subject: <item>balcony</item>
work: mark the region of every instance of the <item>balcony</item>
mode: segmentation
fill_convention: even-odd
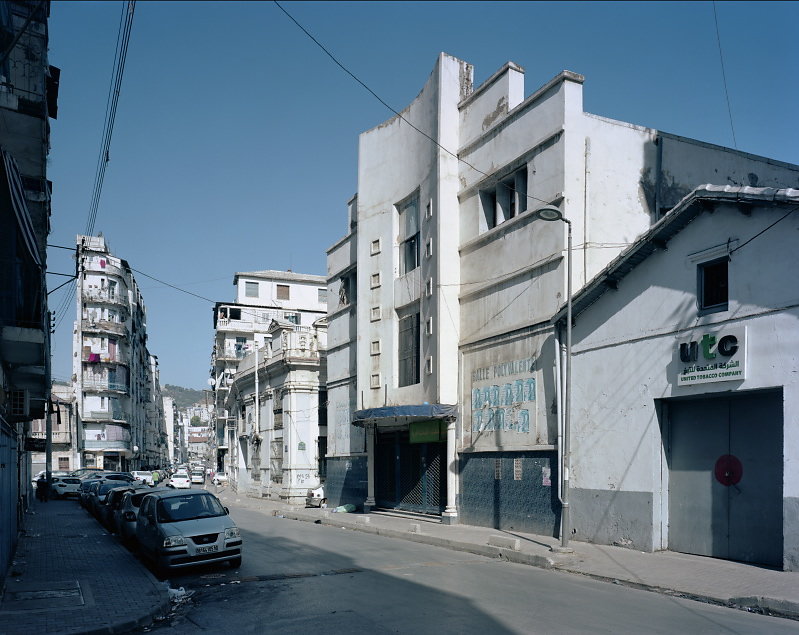
[[[85,319],[81,321],[81,327],[84,332],[113,333],[114,334],[125,337],[128,335],[128,330],[125,324],[106,320],[89,321]]]
[[[122,359],[122,356],[118,353],[112,356],[106,352],[96,353],[92,353],[84,352],[81,357],[83,362],[92,363],[112,363],[121,364],[127,366],[129,365],[127,360]]]
[[[247,351],[240,349],[224,349],[217,352],[216,355],[216,361],[236,361],[242,359],[247,355]]]
[[[111,293],[106,289],[85,289],[82,294],[82,300],[89,302],[108,303],[128,308],[128,298],[118,293]]]
[[[105,411],[86,411],[83,416],[83,420],[100,421],[112,421],[120,423],[127,423],[127,419],[121,411],[115,411],[111,412]]]
[[[216,324],[217,331],[233,331],[237,332],[241,331],[251,333],[255,330],[253,320],[245,321],[219,317]]]
[[[86,440],[84,443],[84,450],[123,450],[130,451],[130,441],[120,441]]]
[[[51,434],[53,444],[67,444],[71,443],[71,433],[68,431],[53,431]],[[31,432],[30,435],[31,438],[40,439],[46,439],[46,432]]]
[[[110,382],[106,380],[85,380],[84,378],[82,385],[83,389],[90,391],[113,391],[127,393],[129,392],[129,386],[123,383],[114,382]]]

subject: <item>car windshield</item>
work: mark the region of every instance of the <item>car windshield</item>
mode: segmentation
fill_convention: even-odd
[[[118,482],[113,482],[109,483],[102,483],[98,488],[98,494],[102,495],[107,493],[112,489],[118,488],[120,486]]]
[[[163,499],[158,502],[158,521],[166,523],[183,521],[201,518],[221,516],[225,515],[225,510],[216,498],[207,494],[176,496]]]

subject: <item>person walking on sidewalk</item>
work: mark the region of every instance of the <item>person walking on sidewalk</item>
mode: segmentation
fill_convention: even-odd
[[[43,502],[48,502],[49,496],[49,484],[46,477],[46,474],[42,474],[37,480],[36,485],[36,496],[38,501]]]

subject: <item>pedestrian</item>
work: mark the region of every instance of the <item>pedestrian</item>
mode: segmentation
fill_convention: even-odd
[[[37,499],[41,502],[48,502],[49,494],[49,485],[45,473],[37,478],[36,487],[36,495]]]
[[[160,478],[160,476],[159,471],[156,469],[152,471],[152,474],[153,486],[157,486],[159,482]]]

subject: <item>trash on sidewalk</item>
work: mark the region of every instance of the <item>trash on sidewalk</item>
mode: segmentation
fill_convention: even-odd
[[[331,512],[342,513],[347,513],[354,512],[356,508],[354,504],[347,504],[336,507]]]
[[[180,587],[176,589],[168,588],[168,592],[170,601],[177,604],[180,604],[187,601],[195,593],[192,590],[186,591],[184,587]]]

